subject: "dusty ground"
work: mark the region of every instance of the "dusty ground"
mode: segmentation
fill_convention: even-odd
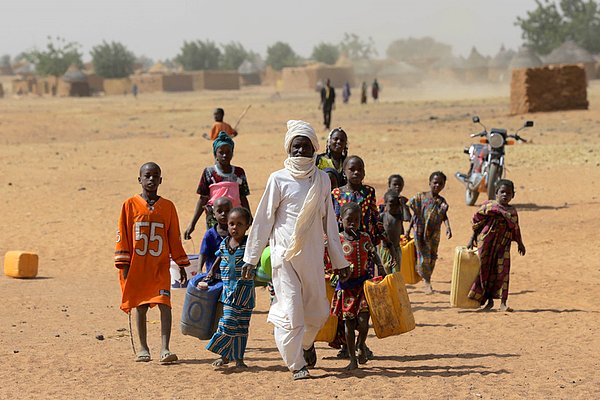
[[[383,194],[387,175],[400,172],[406,179],[405,195],[426,189],[428,173],[441,168],[450,178],[444,194],[449,202],[455,238],[442,241],[438,266],[432,282],[439,293],[425,297],[420,286],[408,287],[418,328],[408,334],[380,340],[371,335],[368,342],[377,357],[355,373],[343,373],[333,350],[319,345],[319,362],[311,381],[293,382],[277,351],[266,318],[268,295],[259,289],[259,304],[253,317],[247,359],[249,372],[214,371],[209,363],[214,357],[202,347],[206,344],[180,334],[178,324],[184,292],[175,290],[172,348],[183,361],[173,366],[133,363],[126,315],[118,309],[120,293],[112,258],[115,228],[122,200],[140,191],[136,180],[138,165],[151,159],[162,165],[164,180],[159,192],[176,203],[183,227],[189,222],[196,199],[195,190],[202,168],[211,163],[210,143],[199,136],[210,127],[212,108],[221,104],[232,122],[248,103],[253,106],[241,126],[233,163],[245,167],[251,188],[250,204],[255,207],[270,172],[281,167],[286,119],[305,118],[320,127],[315,93],[273,95],[270,89],[253,89],[240,92],[142,95],[136,102],[131,96],[82,99],[11,98],[0,99],[0,203],[3,208],[0,253],[17,249],[37,251],[40,257],[40,278],[33,280],[16,280],[0,275],[0,289],[4,305],[0,314],[0,398],[288,398],[503,398],[599,398],[600,261],[597,256],[600,195],[600,85],[594,82],[590,88],[591,110],[509,117],[507,88],[464,88],[441,93],[429,90],[385,91],[380,104],[340,104],[334,112],[334,125],[342,125],[350,136],[350,152],[365,157],[368,182]],[[451,175],[467,167],[467,157],[461,153],[475,129],[469,118],[476,113],[489,126],[516,128],[526,119],[535,119],[536,126],[523,134],[532,144],[508,147],[508,176],[516,182],[518,192],[514,203],[519,209],[527,256],[519,257],[514,249],[509,304],[516,309],[513,314],[469,312],[448,307],[453,248],[468,241],[470,217],[475,210],[463,204],[464,189]],[[154,357],[158,356],[159,337],[158,310],[149,312],[149,338]],[[203,233],[201,229],[193,234],[196,251]]]

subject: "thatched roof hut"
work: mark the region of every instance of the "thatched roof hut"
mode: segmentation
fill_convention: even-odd
[[[253,62],[249,60],[244,60],[237,70],[240,76],[240,84],[245,85],[261,85],[261,70],[258,65]]]
[[[58,82],[57,94],[60,96],[85,97],[90,96],[90,88],[85,74],[81,71],[77,65],[72,64]]]
[[[402,86],[412,86],[418,84],[422,79],[422,72],[417,68],[407,63],[400,61],[395,62],[387,65],[378,72],[378,76],[383,84],[387,86],[393,86],[397,85]]]
[[[155,63],[153,66],[148,69],[148,73],[151,74],[166,74],[170,72],[169,68],[166,65],[159,61],[160,62]]]
[[[479,53],[475,47],[473,47],[470,54],[465,63],[465,80],[468,82],[477,82],[486,81],[488,77],[488,60],[484,56]]]
[[[510,71],[509,66],[516,53],[513,49],[506,50],[503,44],[498,53],[492,59],[489,64],[488,73],[488,79],[493,82],[507,82],[510,78]]]
[[[447,82],[448,81],[463,81],[465,74],[465,66],[466,60],[460,56],[457,57],[453,56],[445,57],[437,61],[431,65],[430,74],[433,79]]]
[[[591,54],[571,40],[568,40],[560,46],[552,51],[549,55],[544,58],[544,63],[547,65],[554,65],[558,66],[565,65],[580,65],[584,67],[588,80],[595,77],[595,69],[596,61],[592,54]]]
[[[541,60],[535,53],[532,49],[526,46],[522,46],[515,55],[511,61],[509,65],[509,69],[526,68],[534,68],[544,66]]]

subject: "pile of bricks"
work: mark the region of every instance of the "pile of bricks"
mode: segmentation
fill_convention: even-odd
[[[537,68],[517,69],[512,70],[511,91],[511,114],[519,114],[549,111],[583,109],[588,109],[586,72],[582,67],[574,65],[554,66]]]

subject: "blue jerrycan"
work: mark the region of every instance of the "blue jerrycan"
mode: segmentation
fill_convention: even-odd
[[[211,339],[217,325],[215,322],[220,316],[217,311],[220,296],[223,288],[223,284],[220,280],[216,281],[210,282],[207,290],[203,290],[196,287],[198,282],[202,280],[206,275],[206,273],[200,273],[192,278],[188,284],[182,312],[180,325],[182,334],[192,336],[202,340],[206,340]]]

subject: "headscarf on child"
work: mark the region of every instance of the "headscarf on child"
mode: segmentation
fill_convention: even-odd
[[[230,136],[225,132],[221,131],[216,138],[213,143],[213,154],[216,155],[217,149],[224,145],[229,145],[233,153],[234,146],[234,142]]]
[[[303,205],[298,215],[291,238],[289,247],[284,256],[285,260],[288,261],[301,252],[306,234],[314,220],[314,214],[316,216],[320,205],[330,193],[320,193],[320,188],[324,187],[322,180],[325,176],[320,173],[315,164],[316,154],[319,147],[317,135],[312,127],[309,123],[298,120],[289,120],[287,123],[287,131],[284,142],[284,147],[289,156],[284,162],[285,169],[296,179],[307,179],[314,176],[313,182],[309,190]],[[303,136],[309,138],[314,149],[313,157],[294,157],[290,156],[292,140],[298,136]]]

